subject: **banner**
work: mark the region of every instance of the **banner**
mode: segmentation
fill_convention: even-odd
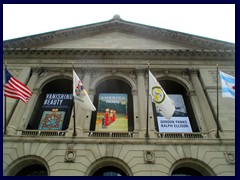
[[[127,109],[128,99],[127,94],[123,94],[105,93],[101,93],[99,94],[98,107],[97,118],[96,120],[95,131],[99,131],[124,132],[128,132],[128,114]]]
[[[70,118],[72,107],[73,94],[51,93],[47,93],[46,96],[42,106],[41,113],[40,121],[38,127],[39,130],[61,130],[67,126]]]
[[[167,119],[157,112],[157,119],[159,132],[192,132],[191,124],[187,115],[187,113],[184,101],[182,95],[175,95],[169,94],[168,96],[174,101],[175,107],[176,109],[171,119]]]

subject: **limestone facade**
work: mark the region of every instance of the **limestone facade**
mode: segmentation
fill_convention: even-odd
[[[122,174],[130,176],[168,176],[175,175],[178,169],[182,170],[191,168],[205,176],[235,176],[235,99],[221,98],[221,88],[219,80],[219,112],[220,138],[216,138],[217,126],[216,122],[217,108],[217,82],[216,63],[221,70],[235,76],[235,44],[220,41],[125,21],[116,16],[109,21],[36,35],[3,42],[4,61],[7,62],[7,68],[15,77],[27,85],[31,90],[33,94],[29,102],[25,105],[22,101],[6,98],[6,108],[7,132],[3,137],[3,175],[8,176],[15,176],[23,169],[30,166],[38,165],[45,168],[47,176],[90,176],[95,175],[97,171],[106,168],[117,168]],[[95,117],[91,111],[87,111],[76,105],[76,124],[77,136],[73,136],[73,116],[71,115],[67,129],[56,131],[43,131],[28,128],[29,123],[39,107],[37,105],[48,84],[57,80],[60,87],[64,88],[63,80],[72,81],[72,66],[73,62],[76,71],[89,95],[92,101],[96,100],[97,89],[100,84],[108,80],[119,80],[131,88],[130,92],[132,100],[132,107],[131,128],[127,133],[115,132],[97,132],[90,127]],[[168,80],[178,83],[182,88],[188,100],[197,130],[192,133],[162,133],[157,131],[154,123],[154,111],[151,105],[149,111],[149,138],[145,138],[147,111],[147,86],[148,82],[147,67],[149,62],[151,71],[158,80]]]

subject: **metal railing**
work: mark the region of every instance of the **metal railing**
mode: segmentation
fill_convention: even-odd
[[[67,131],[63,131],[49,130],[23,130],[21,134],[23,136],[65,136],[66,132]]]
[[[109,138],[129,138],[138,137],[136,133],[137,132],[101,132],[89,131],[88,133],[88,137]],[[205,137],[202,133],[198,132],[193,132],[195,133],[156,133],[157,138],[166,139],[201,139]],[[66,132],[67,131],[48,130],[21,130],[23,131],[18,131],[19,133],[19,135],[26,136],[49,136],[47,137],[56,136],[65,136]]]
[[[118,138],[127,137],[133,137],[134,135],[134,133],[132,132],[96,132],[93,131],[89,132],[89,137],[101,137],[99,138],[104,137],[114,137]]]
[[[164,139],[168,138],[173,139],[177,139],[179,138],[184,139],[188,138],[195,139],[205,138],[204,137],[202,133],[157,133],[157,136],[160,138]]]

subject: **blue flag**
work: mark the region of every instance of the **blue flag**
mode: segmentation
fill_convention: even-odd
[[[221,71],[220,72],[220,77],[222,85],[222,97],[228,97],[236,99],[235,98],[235,77],[232,76]]]

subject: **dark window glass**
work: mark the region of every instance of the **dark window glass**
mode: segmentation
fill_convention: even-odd
[[[183,168],[179,168],[173,171],[172,176],[201,176],[203,175],[199,172],[191,168],[187,167],[181,167]]]
[[[16,175],[17,176],[48,176],[46,168],[40,165],[30,165],[32,166],[28,166],[19,171]]]
[[[108,166],[104,167],[96,171],[93,175],[94,176],[126,176],[126,174],[120,169],[116,167],[111,166]]]

